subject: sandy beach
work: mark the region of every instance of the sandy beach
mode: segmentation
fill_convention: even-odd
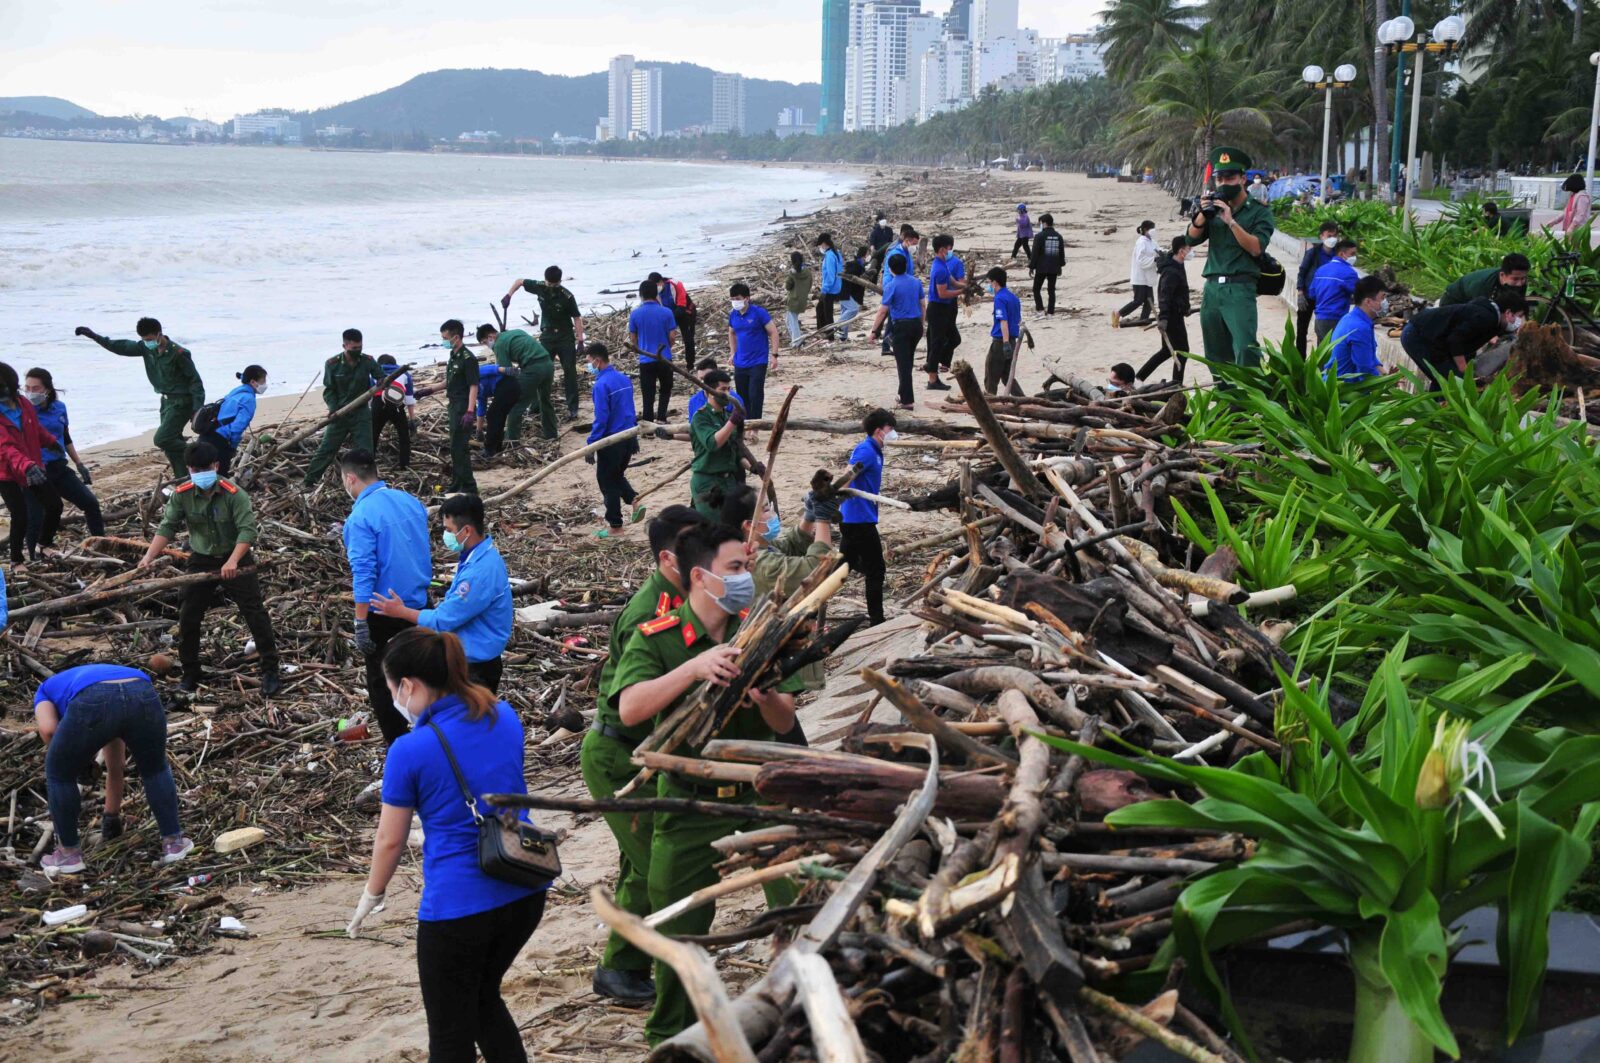
[[[228,892],[251,936],[149,973],[121,964],[100,971],[80,987],[90,998],[49,1007],[32,1024],[0,1033],[0,1058],[114,1059],[135,1063],[175,1063],[314,1058],[322,1061],[425,1059],[425,1023],[417,987],[414,940],[421,857],[413,852],[390,888],[387,911],[367,922],[368,934],[355,942],[326,932],[343,929],[363,884],[358,875],[328,876],[291,892],[242,888]],[[1042,386],[1052,368],[1103,381],[1114,362],[1142,363],[1160,345],[1155,330],[1110,328],[1110,313],[1129,299],[1128,264],[1138,222],[1153,219],[1158,246],[1182,229],[1173,200],[1154,187],[1059,173],[970,175],[971,192],[922,216],[899,205],[916,199],[917,171],[867,170],[868,186],[837,206],[888,210],[894,223],[911,222],[927,240],[940,231],[956,236],[956,249],[1010,249],[1015,203],[1026,201],[1034,218],[1051,211],[1069,246],[1054,317],[1034,314],[1021,261],[1011,272],[1038,348],[1023,355],[1017,379],[1030,392]],[[566,873],[553,892],[543,922],[506,979],[506,1001],[524,1027],[531,1057],[553,1061],[642,1058],[642,1014],[606,1005],[589,991],[589,977],[606,934],[586,899],[591,886],[609,883],[616,856],[611,837],[598,816],[542,815],[541,823],[568,832],[561,847]],[[769,417],[791,385],[800,385],[793,416],[850,420],[894,399],[895,366],[864,339],[864,328],[847,345],[780,353],[767,383]],[[785,438],[775,479],[780,499],[798,500],[816,467],[842,468],[858,436],[795,432]],[[99,490],[148,490],[162,464],[146,436],[98,446],[89,454]],[[955,464],[932,447],[894,448],[883,479],[886,494],[909,497],[948,482]],[[537,498],[555,507],[598,503],[591,467],[576,461],[537,486]],[[643,491],[688,459],[686,443],[648,439],[632,482]],[[263,401],[255,424],[262,427],[322,414],[320,394],[277,394]],[[890,510],[883,514],[883,534],[891,546],[951,526],[952,517]],[[986,300],[963,312],[958,355],[982,370],[990,320]],[[798,224],[774,225],[759,258],[770,266],[792,248],[809,247],[818,226],[802,219]],[[769,953],[763,942],[723,951],[722,972],[735,985],[755,977]],[[588,537],[598,519],[550,545],[556,550],[642,551],[641,533],[603,544]],[[726,306],[726,282],[693,292],[701,310],[701,336],[718,331]],[[718,925],[741,922],[760,908],[760,895],[739,895],[719,906]],[[584,791],[575,767],[566,777],[530,778],[530,789],[575,796]],[[527,476],[533,467],[496,468],[477,473],[486,495]],[[938,407],[946,393],[925,393],[919,365],[917,417],[967,419]],[[1259,302],[1261,334],[1281,335],[1287,313],[1281,300]],[[651,497],[652,505],[687,500],[687,478]],[[1194,256],[1187,267],[1197,307],[1203,255]],[[582,433],[567,433],[560,442],[564,453],[583,446]],[[857,583],[842,598],[845,612],[861,606]],[[837,234],[840,247],[865,241],[865,231]],[[997,255],[980,253],[968,264],[986,269]],[[729,282],[747,271],[737,263],[718,279]],[[8,727],[26,726],[19,707],[12,708]],[[821,726],[814,712],[801,708],[809,730]],[[1188,380],[1205,382],[1204,366],[1193,365]],[[672,405],[681,412],[686,397],[680,386]],[[63,537],[82,534],[69,519]],[[830,690],[853,681],[835,674]],[[757,297],[780,316],[782,306]],[[1189,331],[1198,344],[1198,318]],[[799,519],[791,504],[783,518]]]

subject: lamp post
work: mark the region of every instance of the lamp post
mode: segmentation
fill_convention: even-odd
[[[1302,76],[1305,83],[1312,88],[1325,90],[1324,123],[1319,188],[1319,200],[1325,204],[1328,198],[1328,169],[1333,93],[1334,89],[1347,87],[1357,76],[1357,69],[1352,64],[1342,64],[1335,69],[1331,78],[1325,79],[1325,73],[1322,67],[1310,65],[1303,69]]]
[[[1430,51],[1447,57],[1457,50],[1465,31],[1465,22],[1460,16],[1447,16],[1433,27],[1431,42],[1427,34],[1417,33],[1415,25],[1409,17],[1402,16],[1384,23],[1378,29],[1378,44],[1393,54],[1414,53],[1413,94],[1405,193],[1402,206],[1404,227],[1408,229],[1412,226],[1411,210],[1416,180],[1416,162],[1421,108],[1423,56]]]
[[[1590,55],[1590,63],[1596,67],[1596,80],[1589,135],[1585,188],[1592,194],[1595,170],[1597,130],[1600,125],[1600,51]]]

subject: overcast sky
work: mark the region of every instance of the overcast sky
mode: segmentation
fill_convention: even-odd
[[[821,0],[792,0],[787,4],[712,3],[707,0],[582,0],[578,3],[411,0],[157,0],[77,0],[70,4],[0,0],[0,40],[5,41],[5,63],[0,65],[0,95],[60,96],[102,114],[192,115],[220,120],[270,106],[311,110],[387,89],[427,70],[466,67],[527,68],[567,75],[600,71],[613,54],[632,53],[642,60],[685,61],[753,76],[799,82],[819,80]],[[1105,0],[1020,0],[1021,22],[1049,36],[1089,30]],[[942,14],[950,0],[924,0],[924,10]]]

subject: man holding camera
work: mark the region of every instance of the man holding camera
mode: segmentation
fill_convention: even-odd
[[[1200,315],[1204,353],[1208,360],[1251,366],[1260,365],[1260,352],[1256,346],[1258,257],[1265,251],[1275,229],[1271,209],[1247,196],[1245,172],[1251,165],[1251,159],[1238,149],[1218,146],[1210,156],[1215,188],[1202,197],[1200,210],[1194,215],[1184,237],[1190,246],[1211,242],[1203,273],[1205,280]]]

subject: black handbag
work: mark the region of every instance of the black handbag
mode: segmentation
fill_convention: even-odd
[[[1286,276],[1284,268],[1275,257],[1264,250],[1256,259],[1260,272],[1257,281],[1257,296],[1279,296],[1285,288]]]
[[[516,818],[514,812],[507,810],[498,815],[485,816],[479,812],[477,804],[448,742],[436,723],[430,720],[428,725],[438,737],[478,830],[478,861],[480,869],[491,878],[519,886],[538,889],[547,886],[561,874],[562,869],[555,838]]]

